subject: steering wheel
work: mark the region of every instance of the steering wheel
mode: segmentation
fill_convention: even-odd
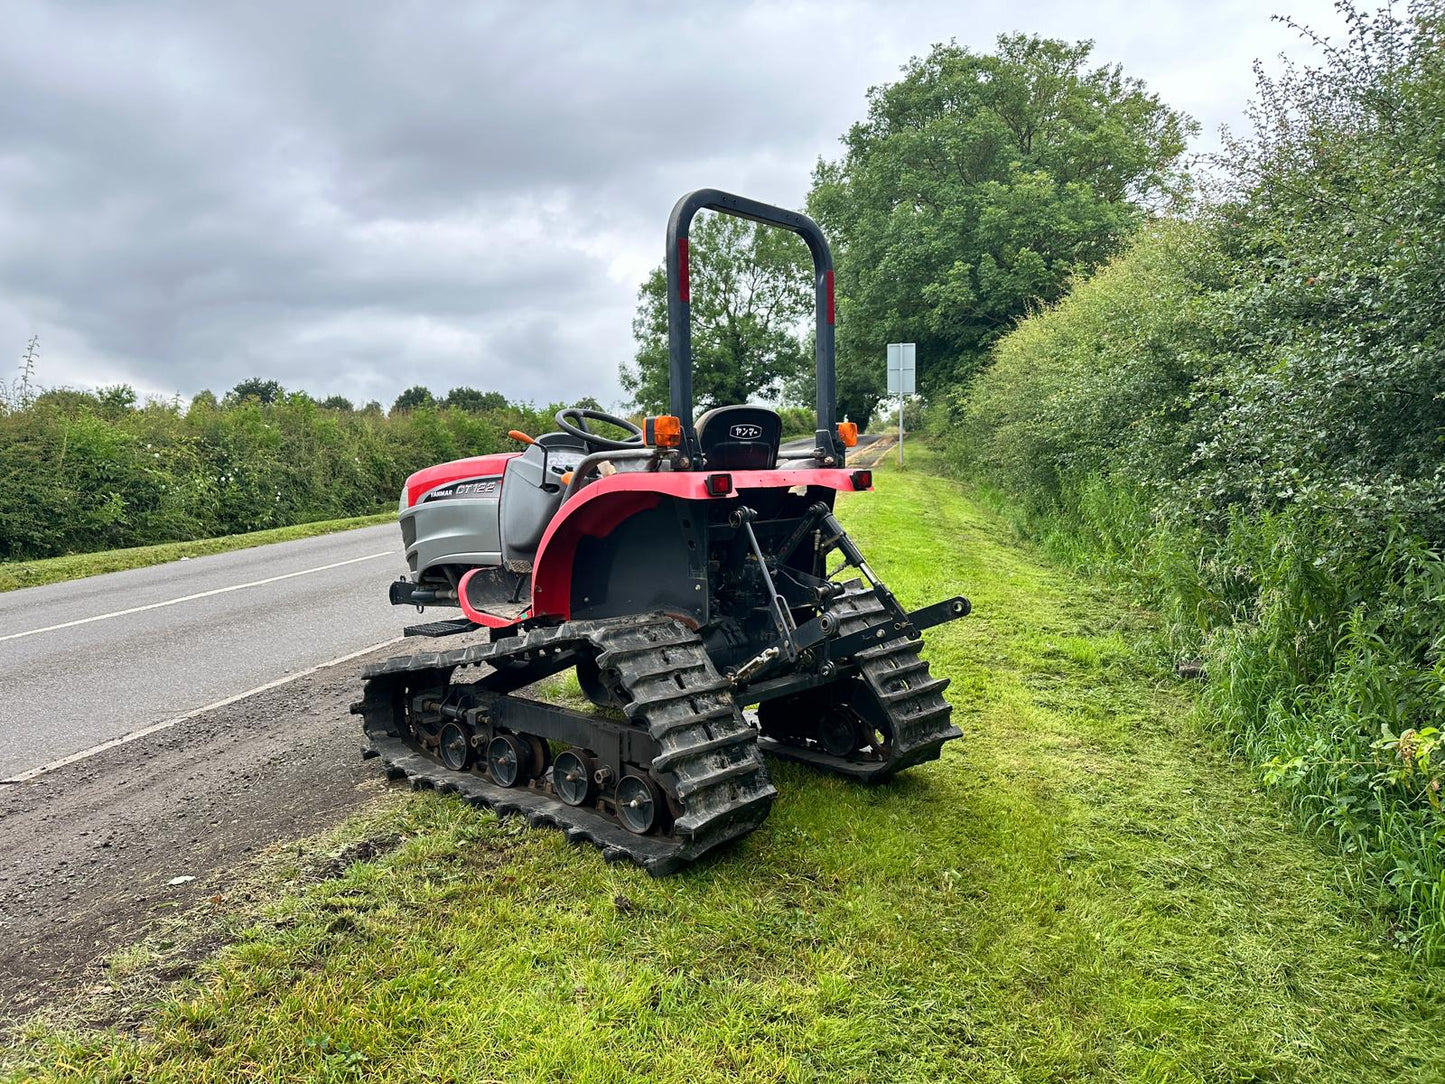
[[[555,424],[563,431],[581,440],[589,446],[604,449],[629,449],[641,447],[643,443],[642,429],[625,419],[589,408],[569,407],[558,411],[554,417]],[[587,419],[611,424],[632,434],[628,439],[615,439],[592,433],[587,426]]]

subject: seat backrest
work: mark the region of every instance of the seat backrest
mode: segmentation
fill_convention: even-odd
[[[507,461],[502,483],[499,513],[503,561],[514,572],[529,564],[545,530],[562,502],[565,472],[575,469],[586,454],[586,450],[577,439],[559,433],[542,435],[521,454]]]
[[[695,425],[699,445],[708,469],[735,470],[766,470],[776,467],[781,435],[781,420],[777,412],[768,408],[750,405],[715,407],[698,418]]]

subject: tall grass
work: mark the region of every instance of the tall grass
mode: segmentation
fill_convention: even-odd
[[[1237,510],[1218,533],[1155,514],[1143,490],[1123,478],[1092,474],[1062,487],[1060,500],[1050,512],[1022,513],[1015,501],[1016,523],[1054,555],[1091,573],[1131,584],[1143,600],[1160,610],[1165,638],[1176,659],[1203,664],[1205,714],[1234,752],[1295,809],[1303,823],[1339,852],[1365,906],[1387,918],[1394,937],[1432,962],[1445,961],[1445,754],[1438,735],[1445,729],[1445,556],[1423,540],[1397,527],[1375,547],[1341,535],[1342,525],[1316,510],[1296,509],[1252,515]]]

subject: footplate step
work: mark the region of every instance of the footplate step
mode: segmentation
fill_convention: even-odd
[[[482,627],[466,618],[435,621],[409,626],[404,629],[404,636],[409,637],[419,636],[435,638],[473,631]]]

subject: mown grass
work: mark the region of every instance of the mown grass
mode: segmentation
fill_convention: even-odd
[[[1249,775],[1199,735],[1191,693],[1135,644],[1149,617],[1047,564],[951,484],[925,475],[918,449],[906,474],[881,467],[878,494],[844,501],[843,518],[906,604],[964,591],[975,601],[974,617],[929,633],[933,669],[954,678],[949,692],[966,735],[933,764],[871,789],[776,764],[780,798],[764,828],[702,866],[665,881],[604,863],[598,853],[434,795],[398,794],[392,824],[408,840],[394,853],[275,905],[272,916],[220,957],[210,974],[177,988],[138,1037],[33,1029],[11,1056],[16,1079],[69,1080],[1045,1081],[1433,1081],[1442,1079],[1440,976],[1390,948],[1341,885],[1338,863],[1302,837],[1285,810],[1250,786]]]
[[[221,537],[72,555],[31,561],[0,562],[0,592],[154,565],[177,560],[299,539],[392,521],[396,514],[387,512],[373,515],[329,520]]]

